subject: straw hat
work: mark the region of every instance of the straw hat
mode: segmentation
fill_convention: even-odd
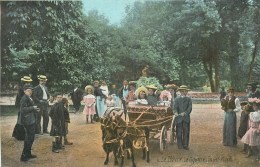
[[[157,87],[154,85],[147,85],[146,88],[148,89],[152,89],[157,90]]]
[[[90,89],[92,90],[92,93],[94,93],[94,87],[91,85],[87,85],[85,88],[85,92],[88,93],[87,90]]]
[[[32,82],[32,80],[30,76],[23,76],[25,77],[21,78],[21,81],[28,82]]]
[[[146,95],[148,95],[148,91],[146,87],[142,86],[138,88],[135,92],[135,97],[136,95],[137,99],[140,92],[145,92]]]
[[[168,89],[177,89],[179,87],[177,85],[173,84],[169,84],[165,85],[165,88]]]
[[[47,77],[44,75],[38,75],[37,78],[38,76],[38,80],[43,81],[47,81]]]
[[[178,89],[178,91],[189,91],[190,89],[185,85],[181,85]]]

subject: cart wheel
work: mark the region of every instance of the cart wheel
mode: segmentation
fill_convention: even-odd
[[[165,150],[167,142],[167,131],[165,126],[163,126],[161,130],[160,141],[160,151],[161,153]]]
[[[171,123],[170,130],[170,138],[169,143],[172,144],[175,142],[176,142],[176,130],[174,124],[173,126],[174,120],[174,118],[173,118]]]

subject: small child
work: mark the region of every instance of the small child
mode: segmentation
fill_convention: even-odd
[[[160,106],[163,106],[170,107],[171,102],[169,101],[167,96],[163,96],[161,103],[160,101]]]
[[[68,131],[68,123],[70,123],[70,117],[68,109],[69,105],[68,99],[66,98],[62,98],[62,102],[64,105],[64,118],[65,126],[64,130],[65,128],[64,139],[64,144],[67,145],[72,145],[73,143],[68,141],[67,137]]]
[[[93,86],[89,85],[88,84],[85,88],[85,90],[87,94],[88,95],[84,96],[83,100],[85,104],[85,106],[83,112],[85,115],[86,113],[86,123],[88,123],[89,117],[90,116],[91,123],[93,123],[93,115],[96,113],[95,108],[95,104],[96,100],[94,94],[93,96],[94,90]]]
[[[62,97],[63,97],[61,93],[57,93],[55,96],[56,103],[55,101],[55,103],[52,107],[49,113],[50,118],[52,119],[52,122],[50,136],[53,136],[52,149],[53,152],[55,153],[59,153],[59,149],[61,149],[63,148],[62,143],[62,135],[63,137],[65,132],[64,127],[65,124],[64,119],[64,105],[62,102]]]
[[[253,108],[255,112],[251,112],[249,115],[249,129],[242,138],[241,141],[245,144],[249,145],[248,150],[248,157],[252,155],[257,155],[257,147],[260,147],[260,100],[255,100],[257,101],[253,102]],[[259,155],[258,155],[258,159],[259,159]]]
[[[113,99],[111,95],[110,94],[106,100],[106,103],[108,108],[113,107],[114,107],[115,104]]]
[[[240,121],[240,125],[238,131],[238,137],[241,138],[245,135],[246,131],[249,129],[248,124],[248,120],[250,111],[252,107],[248,102],[241,102],[241,106],[243,110],[241,113]],[[248,146],[249,145],[245,144],[244,145],[242,152],[245,153],[247,153],[248,149],[247,150]]]

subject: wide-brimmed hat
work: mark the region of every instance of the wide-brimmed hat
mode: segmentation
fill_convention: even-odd
[[[165,85],[165,88],[168,89],[177,89],[179,87],[177,85],[173,84],[169,84]]]
[[[253,105],[255,105],[259,107],[260,105],[260,99],[256,99],[253,103]]]
[[[136,88],[135,95],[138,99],[138,97],[139,93],[143,91],[143,93],[144,91],[146,95],[148,95],[148,91],[146,87],[143,86],[139,87],[137,90]]]
[[[178,89],[177,91],[189,91],[190,89],[185,85],[181,85]]]
[[[38,80],[43,81],[47,81],[47,77],[44,75],[39,75],[37,76]]]
[[[28,82],[32,82],[32,80],[30,76],[23,76],[25,77],[21,78],[21,81]]]
[[[147,85],[146,88],[148,89],[152,89],[157,90],[157,87],[154,85]]]
[[[28,89],[29,89],[33,90],[33,86],[29,84],[25,84],[27,85],[24,85],[23,89],[24,91]]]
[[[85,92],[88,93],[87,90],[90,89],[91,89],[93,94],[94,90],[94,87],[91,85],[87,85],[85,88]]]

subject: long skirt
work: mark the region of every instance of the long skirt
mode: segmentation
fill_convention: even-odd
[[[101,96],[97,96],[96,102],[97,110],[99,117],[102,118],[104,114],[105,110],[105,99],[100,97]]]
[[[236,128],[236,120],[237,122],[236,113],[232,111],[230,112],[225,112],[224,120],[223,135],[223,145],[226,146],[233,146],[237,145],[237,139],[236,135],[237,137]]]

